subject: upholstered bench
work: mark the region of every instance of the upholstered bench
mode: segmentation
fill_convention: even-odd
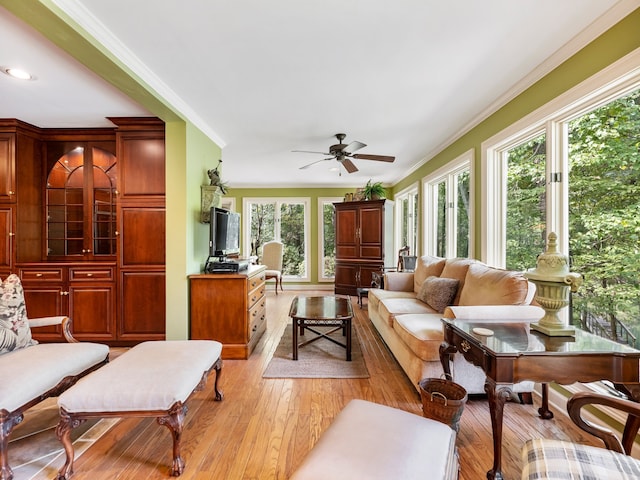
[[[169,428],[173,438],[173,462],[170,475],[178,476],[184,471],[184,462],[180,455],[180,440],[187,408],[185,404],[194,391],[203,389],[210,370],[216,369],[215,398],[218,402],[224,397],[218,386],[222,364],[220,357],[222,346],[220,342],[205,340],[186,341],[153,341],[141,343],[126,352],[102,368],[85,377],[59,397],[60,421],[56,432],[66,451],[66,461],[58,474],[58,479],[69,479],[73,472],[74,452],[71,440],[71,430],[89,418],[116,417],[157,417],[158,423]]]
[[[382,479],[387,480],[395,478],[406,480],[416,479],[453,480],[458,478],[458,461],[455,445],[456,434],[449,426],[402,410],[361,400],[352,400],[336,417],[293,475],[290,480],[350,480],[360,478],[370,480]]]

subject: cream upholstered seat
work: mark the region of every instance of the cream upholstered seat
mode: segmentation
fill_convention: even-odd
[[[282,284],[282,274],[283,252],[283,244],[278,241],[271,241],[264,244],[262,248],[262,258],[261,263],[267,267],[265,274],[265,279],[275,279],[275,292],[278,293],[278,285],[280,286],[280,290],[283,291]]]

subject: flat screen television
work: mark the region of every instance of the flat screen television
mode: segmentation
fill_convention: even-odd
[[[210,257],[217,257],[222,260],[229,255],[236,255],[240,253],[240,214],[224,209],[216,207],[211,208],[209,253]]]

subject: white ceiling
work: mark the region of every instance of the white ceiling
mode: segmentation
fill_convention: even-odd
[[[368,179],[393,184],[638,6],[638,0],[396,0],[392,2],[381,0],[234,0],[155,1],[151,0],[53,0],[62,9],[223,147],[223,179],[233,187],[264,186],[362,186]],[[17,118],[40,127],[111,126],[105,117],[150,115],[143,109],[0,7],[0,66],[22,66],[37,76],[37,81],[21,82],[0,74],[0,118]],[[301,171],[299,167],[326,157],[291,150],[327,151],[339,132],[347,133],[346,144],[356,139],[368,145],[357,153],[396,155],[395,164],[354,159],[359,171],[355,173],[329,171],[339,163],[331,160]]]

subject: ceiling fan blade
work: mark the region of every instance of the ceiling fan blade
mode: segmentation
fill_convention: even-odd
[[[315,161],[309,164],[308,164],[298,168],[300,169],[306,169],[318,163],[334,159],[334,157],[330,157],[332,158],[327,158]],[[320,153],[318,152],[313,152],[316,153]]]
[[[332,155],[331,153],[314,151],[298,150],[293,150],[290,152],[303,153],[310,153],[326,155]]]
[[[354,152],[362,148],[366,147],[366,144],[357,141],[353,141],[341,150],[343,151],[341,152],[349,154]]]
[[[352,161],[344,157],[344,159],[339,159],[339,160],[348,172],[349,173],[353,173],[358,171],[358,169]]]
[[[395,158],[394,156],[375,155],[365,154],[355,154],[351,157],[358,159],[372,160],[377,161],[390,162],[394,162]]]

